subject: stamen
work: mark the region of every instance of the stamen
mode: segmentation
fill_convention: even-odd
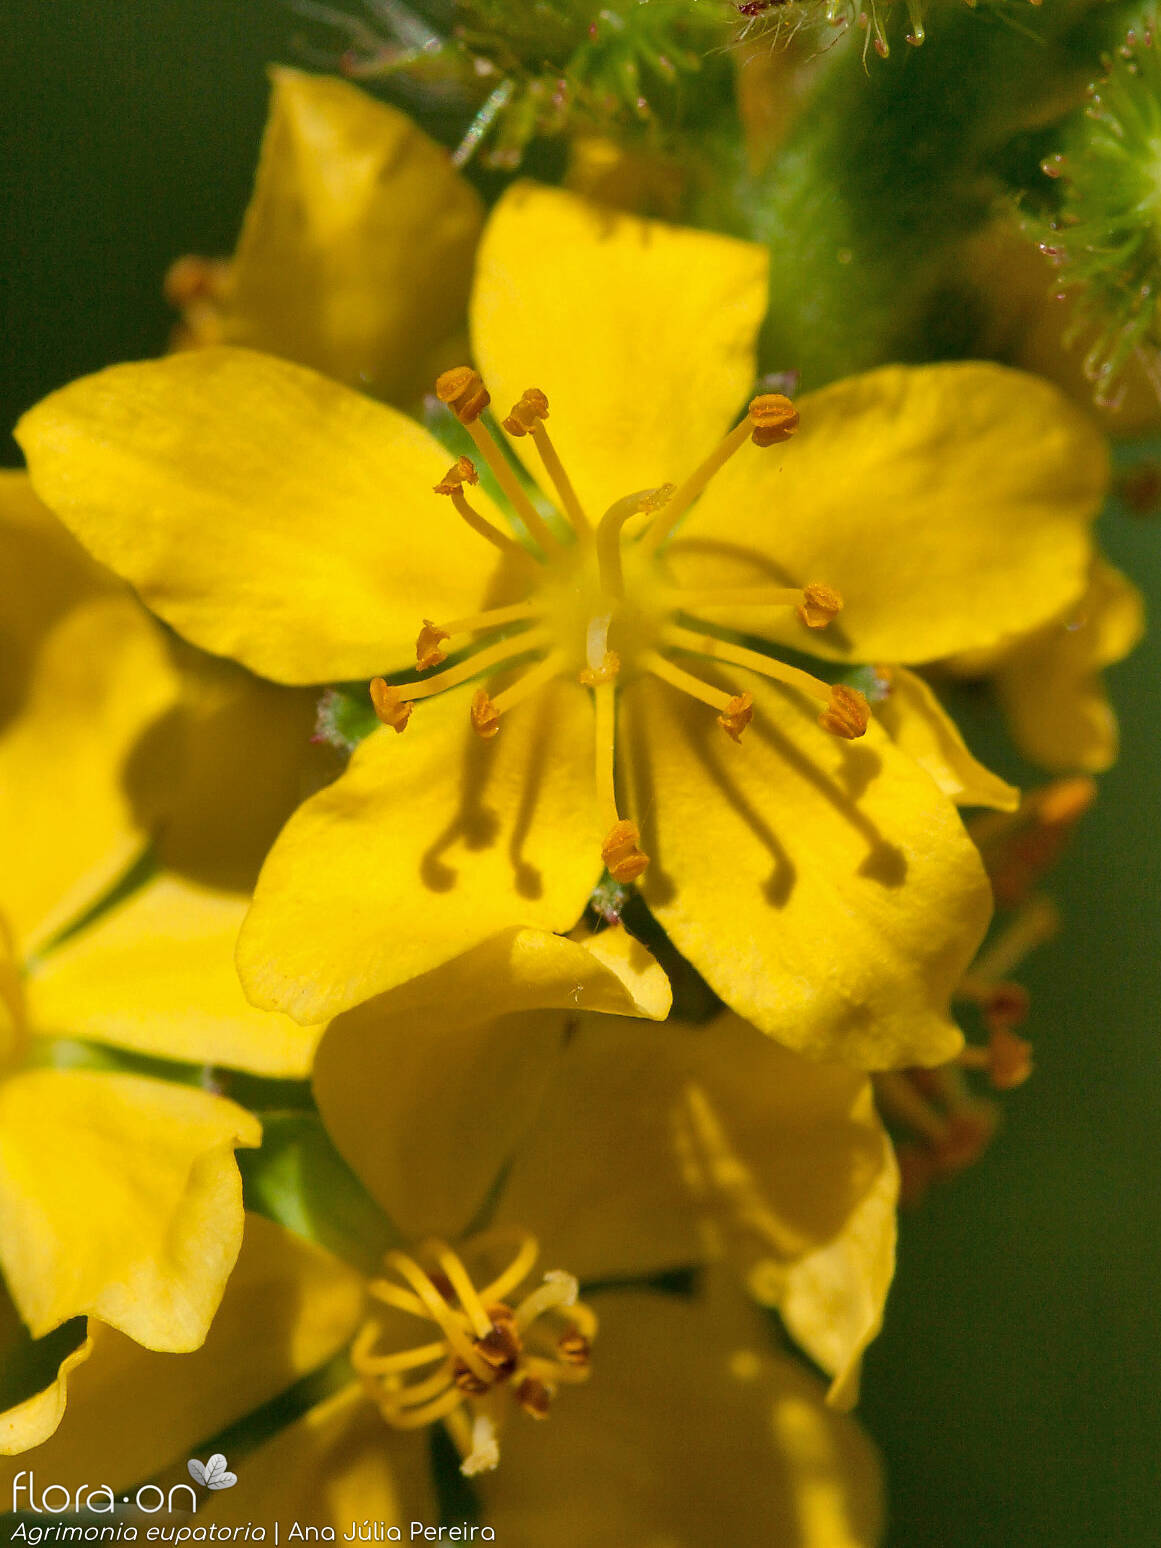
[[[450,496],[457,512],[470,528],[506,555],[519,558],[526,563],[534,560],[534,556],[472,507],[467,501],[462,488],[463,483],[476,484],[480,481],[475,466],[468,457],[461,457],[448,471],[441,482],[434,487],[434,492]]]
[[[458,1257],[443,1243],[432,1243],[438,1263],[448,1279],[471,1323],[478,1339],[483,1339],[491,1330],[492,1324],[470,1278]]]
[[[646,870],[650,859],[640,848],[640,835],[636,823],[620,818],[615,795],[615,733],[616,705],[614,684],[610,680],[594,687],[594,708],[595,772],[598,800],[609,829],[601,850],[603,863],[615,881],[625,883],[636,881]]]
[[[648,533],[645,542],[649,551],[655,551],[671,534],[686,511],[714,476],[750,437],[757,446],[764,447],[788,439],[797,429],[799,417],[790,400],[781,394],[764,394],[753,399],[748,407],[747,415],[725,438],[715,451],[680,485],[668,504],[662,517]]]
[[[579,1293],[579,1284],[574,1276],[558,1270],[547,1273],[542,1284],[529,1294],[516,1308],[514,1318],[517,1329],[523,1331],[547,1311],[562,1306],[571,1307],[576,1304]]]
[[[446,371],[437,378],[435,385],[435,393],[439,401],[445,404],[466,427],[472,424],[490,403],[490,397],[479,374],[471,367],[463,366]]]
[[[817,583],[813,583],[804,588],[772,587],[759,586],[706,589],[690,588],[673,588],[672,597],[674,606],[690,614],[720,607],[730,608],[790,606],[795,608],[800,619],[810,629],[824,628],[843,607],[843,601],[836,589]]]
[[[625,884],[638,880],[649,865],[649,857],[640,848],[640,835],[636,824],[627,819],[618,821],[610,831],[602,845],[602,859],[609,873],[615,881]]]
[[[962,1068],[978,1070],[986,1072],[993,1087],[1002,1091],[1014,1089],[1026,1082],[1033,1070],[1031,1043],[1017,1035],[1006,1026],[998,1025],[991,1029],[987,1047],[969,1045],[962,1050],[956,1061]]]
[[[548,399],[539,388],[529,388],[502,423],[503,428],[512,436],[518,438],[530,433],[546,471],[557,492],[564,509],[579,536],[591,535],[591,526],[552,442],[544,423],[549,414]]]
[[[481,688],[474,697],[471,708],[472,726],[481,737],[489,739],[496,735],[499,729],[499,718],[538,690],[563,670],[567,655],[562,648],[551,653],[523,676],[493,699]]]
[[[516,1397],[522,1408],[533,1418],[542,1420],[548,1417],[552,1394],[548,1386],[537,1378],[528,1376],[516,1390]]]
[[[603,515],[597,530],[598,560],[603,587],[608,594],[619,597],[624,595],[624,587],[621,552],[621,531],[625,524],[635,515],[652,513],[662,509],[673,496],[674,488],[673,484],[664,484],[655,488],[642,490],[616,501]]]
[[[557,541],[517,478],[502,449],[479,421],[479,416],[491,401],[479,375],[469,367],[460,367],[444,373],[436,380],[435,389],[437,397],[451,409],[467,430],[513,508],[521,517],[533,537],[547,553],[557,546]]]
[[[870,711],[863,694],[839,684],[829,684],[799,669],[757,652],[708,635],[700,635],[680,626],[672,625],[665,632],[666,642],[676,649],[717,659],[747,668],[822,701],[826,707],[817,722],[830,733],[848,739],[863,735],[869,723]]]
[[[993,944],[977,957],[969,977],[965,982],[968,988],[989,987],[1008,978],[1029,953],[1052,938],[1059,931],[1060,919],[1056,905],[1047,897],[1037,896],[1022,907]]]
[[[657,652],[648,651],[642,654],[642,665],[651,673],[672,686],[719,711],[717,722],[735,742],[740,741],[741,735],[752,719],[753,713],[752,697],[747,693],[733,696],[706,683],[668,661]]]
[[[487,1365],[477,1353],[458,1316],[436,1289],[428,1275],[407,1255],[397,1251],[390,1251],[385,1260],[388,1267],[394,1268],[415,1292],[430,1319],[440,1327],[452,1349],[468,1367],[481,1379],[487,1380],[489,1374]]]
[[[842,609],[844,604],[842,596],[837,590],[822,583],[810,583],[804,588],[802,605],[797,609],[797,615],[806,627],[813,629],[825,628]]]
[[[535,1237],[521,1233],[519,1240],[520,1244],[516,1256],[507,1269],[479,1292],[485,1303],[503,1301],[512,1290],[521,1284],[531,1271],[539,1255],[539,1244]]]
[[[571,1324],[558,1339],[556,1347],[561,1359],[571,1366],[586,1367],[591,1363],[592,1342],[575,1324]]]
[[[864,735],[869,725],[870,711],[867,701],[860,691],[835,683],[831,688],[829,701],[826,709],[817,721],[820,726],[832,734],[843,739],[854,740]]]
[[[513,623],[541,617],[543,612],[537,602],[527,601],[509,606],[487,610],[477,615],[455,620],[441,626],[426,618],[416,641],[417,669],[423,672],[447,659],[447,653],[440,648],[443,641],[462,634],[486,631]]]
[[[405,700],[397,687],[387,684],[383,678],[378,677],[371,680],[369,690],[375,714],[382,724],[391,728],[398,734],[405,730],[411,715],[413,707],[410,701]]]

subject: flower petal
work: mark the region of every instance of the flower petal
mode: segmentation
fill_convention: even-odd
[[[145,826],[125,788],[125,765],[144,734],[175,702],[179,686],[161,630],[113,578],[98,568],[34,496],[23,474],[0,477],[0,801],[0,850],[4,855],[0,905],[28,950],[87,908],[132,862],[146,842]]]
[[[238,1252],[242,1226],[241,1187],[233,1150],[261,1142],[258,1121],[234,1104],[196,1089],[130,1076],[41,1069],[13,1075],[0,1086],[0,1262],[22,1318],[37,1338],[74,1315],[94,1315],[154,1349],[190,1350],[202,1343]]]
[[[863,661],[918,662],[994,643],[1047,621],[1082,591],[1090,552],[1088,525],[1100,506],[1108,479],[1106,443],[1088,418],[1045,381],[992,364],[955,363],[912,368],[888,367],[831,386],[800,401],[801,429],[785,446],[761,450],[748,443],[713,481],[685,524],[676,561],[707,587],[777,577],[787,584],[824,582],[841,592],[845,609],[829,629],[808,632],[792,619],[767,622],[759,612],[747,613],[744,626],[818,655]]]
[[[588,203],[565,191],[521,183],[505,193],[489,220],[480,249],[470,313],[474,348],[499,418],[534,384],[547,394],[551,408],[550,433],[591,520],[595,521],[610,504],[639,489],[681,480],[713,449],[741,410],[755,375],[755,337],[765,311],[768,261],[764,249],[725,237],[642,219]]]
[[[538,1236],[544,1258],[588,1280],[629,1279],[703,1261],[723,1251],[748,1270],[752,1283],[784,1285],[789,1268],[840,1238],[887,1165],[890,1147],[871,1101],[867,1077],[843,1065],[814,1063],[790,1052],[731,1014],[699,1027],[671,1021],[658,1028],[617,1018],[582,1018],[552,1076],[536,1121],[514,1158],[496,1208],[496,1221],[518,1224]]]
[[[815,707],[797,693],[746,674],[755,717],[740,746],[723,737],[711,718],[661,682],[642,681],[626,689],[630,754],[644,850],[653,857],[642,886],[647,902],[672,940],[728,1005],[785,1044],[808,1054],[871,1068],[946,1062],[963,1045],[959,1031],[946,1017],[947,1002],[984,932],[991,910],[990,891],[978,856],[951,804],[928,777],[873,724],[858,743],[832,737],[815,724]]]
[[[68,1382],[72,1371],[90,1356],[92,1344],[81,1321],[66,1325],[41,1341],[31,1339],[5,1289],[0,1285],[0,1456],[15,1455],[41,1444],[54,1433],[64,1412]]]
[[[75,1035],[164,1058],[223,1065],[275,1077],[305,1077],[321,1028],[302,1027],[281,1014],[258,1010],[244,998],[234,962],[235,941],[249,903],[248,896],[202,888],[162,874],[41,960],[27,986],[31,1020],[38,1032]]]
[[[442,362],[432,363],[434,349],[464,325],[474,250],[484,218],[480,197],[452,167],[448,152],[429,138],[403,113],[339,79],[275,67],[272,98],[255,187],[232,268],[223,325],[225,340],[279,355],[396,402],[405,403],[424,392]]]
[[[897,747],[928,772],[940,790],[958,805],[987,807],[1011,812],[1019,806],[1020,791],[985,768],[971,755],[955,723],[943,708],[930,686],[918,675],[902,667],[889,668],[889,695],[874,707],[875,716]]]
[[[594,1544],[665,1544],[665,1548],[769,1548],[868,1548],[879,1540],[883,1512],[878,1464],[870,1444],[852,1420],[823,1406],[820,1383],[771,1348],[768,1327],[738,1296],[701,1301],[643,1291],[619,1291],[593,1299],[602,1323],[594,1348],[594,1380],[559,1394],[548,1422],[531,1433],[512,1430],[503,1438],[501,1466],[481,1480],[484,1517],[507,1548],[590,1548]]]
[[[183,1463],[195,1446],[282,1392],[344,1348],[363,1316],[363,1279],[330,1255],[261,1218],[249,1214],[241,1253],[204,1346],[191,1354],[160,1354],[145,1350],[112,1329],[93,1324],[91,1358],[72,1375],[65,1421],[34,1459],[42,1479],[70,1487],[99,1478],[117,1491],[152,1476],[176,1458]],[[14,1463],[0,1464],[0,1493],[9,1500]]]
[[[857,1402],[862,1354],[881,1328],[884,1308],[895,1267],[899,1173],[891,1143],[884,1136],[883,1165],[873,1185],[835,1239],[791,1266],[776,1304],[791,1336],[833,1379],[827,1401],[845,1410]]]
[[[513,924],[561,931],[573,925],[600,873],[600,835],[591,756],[591,710],[586,691],[559,679],[504,717],[502,732],[491,743],[480,740],[469,726],[470,688],[446,692],[418,705],[403,736],[381,729],[361,743],[346,774],[299,809],[277,841],[259,880],[252,909],[239,939],[238,964],[245,990],[260,1007],[284,1010],[303,1022],[323,1020],[446,962]]]
[[[996,668],[996,694],[1009,720],[1014,739],[1024,756],[1054,772],[1102,772],[1114,763],[1119,745],[1116,719],[1106,694],[1100,669],[1120,660],[1134,648],[1144,630],[1144,604],[1139,592],[1124,575],[1099,559],[1095,564],[1087,592],[1067,615],[1016,646]]]
[[[406,1532],[409,1521],[435,1521],[440,1514],[432,1490],[428,1437],[424,1432],[392,1433],[358,1384],[343,1388],[240,1460],[237,1487],[199,1505],[198,1519],[224,1526],[293,1519],[350,1531],[351,1523],[371,1521],[384,1532],[395,1525]]]
[[[581,1007],[625,1013],[652,1002],[651,1015],[665,1016],[669,1002],[668,985],[658,965],[622,930],[605,932],[618,939],[618,948],[604,947],[613,970],[582,944],[543,932],[511,930],[496,936],[448,964],[334,1020],[320,1046],[313,1075],[316,1099],[333,1141],[363,1182],[406,1236],[458,1236],[466,1228],[534,1118],[564,1042],[567,1024]]]
[[[414,422],[304,368],[244,350],[205,348],[146,363],[115,366],[56,391],[25,415],[18,430],[37,492],[98,558],[134,584],[147,604],[193,642],[279,681],[297,683],[363,678],[413,661],[415,633],[423,616],[452,618],[478,611],[488,576],[486,548],[431,491],[446,471],[450,455]]]

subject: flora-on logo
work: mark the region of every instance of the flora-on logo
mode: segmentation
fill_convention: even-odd
[[[228,1470],[227,1459],[222,1453],[212,1454],[204,1465],[199,1459],[190,1459],[187,1464],[188,1472],[196,1483],[212,1491],[223,1490],[234,1486],[238,1480],[236,1474]]]

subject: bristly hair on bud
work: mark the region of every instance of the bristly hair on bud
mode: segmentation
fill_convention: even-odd
[[[1128,30],[1117,52],[1105,58],[1102,76],[1088,85],[1086,105],[1065,122],[1058,149],[1041,162],[1047,213],[1027,217],[1026,229],[1059,272],[1059,292],[1076,294],[1077,320],[1072,336],[1092,340],[1083,366],[1099,407],[1115,408],[1123,395],[1123,372],[1136,359],[1161,398],[1161,318],[1157,312],[1161,286],[1161,41],[1147,23]]]
[[[475,155],[490,168],[515,169],[532,138],[580,129],[659,141],[697,111],[698,83],[720,101],[719,83],[730,67],[725,51],[747,20],[732,0],[635,0],[624,6],[599,7],[583,0],[456,0],[444,31],[400,0],[362,0],[370,21],[356,10],[355,0],[329,5],[313,0],[296,0],[295,9],[330,33],[331,49],[299,45],[312,60],[370,85],[403,75],[444,112],[458,104],[470,121],[453,159],[461,167]],[[343,45],[336,59],[333,45],[336,35]]]

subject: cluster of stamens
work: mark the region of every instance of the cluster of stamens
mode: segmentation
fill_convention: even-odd
[[[383,1262],[394,1277],[372,1280],[368,1293],[383,1306],[436,1325],[438,1338],[409,1348],[384,1350],[389,1334],[382,1313],[370,1316],[351,1345],[350,1360],[366,1391],[388,1424],[397,1429],[416,1429],[442,1420],[461,1454],[463,1472],[469,1476],[495,1467],[499,1459],[499,1431],[505,1409],[515,1406],[535,1419],[546,1418],[559,1387],[588,1380],[596,1317],[578,1298],[578,1282],[569,1274],[553,1271],[513,1306],[507,1297],[528,1279],[539,1253],[536,1241],[521,1234],[509,1265],[478,1289],[459,1256],[441,1241],[427,1241],[414,1256],[392,1250]],[[500,1234],[473,1242],[473,1253],[485,1255],[503,1240]]]
[[[481,419],[491,400],[480,376],[468,366],[443,373],[436,383],[436,395],[462,423],[500,487],[526,539],[520,543],[473,507],[465,491],[480,480],[473,460],[461,456],[435,488],[475,532],[506,556],[531,581],[524,600],[459,620],[423,620],[416,646],[416,672],[436,675],[396,685],[376,677],[369,687],[378,720],[398,733],[405,730],[416,702],[488,672],[511,668],[520,658],[534,658],[531,665],[497,694],[478,687],[470,704],[470,725],[486,741],[499,735],[504,715],[557,677],[570,675],[592,691],[595,713],[596,776],[606,834],[601,857],[615,882],[637,881],[649,864],[636,824],[618,811],[615,776],[615,689],[624,669],[650,675],[715,710],[717,725],[737,743],[755,713],[751,694],[729,692],[672,661],[672,653],[743,668],[822,702],[818,723],[836,738],[855,739],[866,732],[870,712],[862,694],[720,637],[709,624],[686,625],[678,618],[721,609],[790,606],[808,631],[826,627],[844,606],[838,591],[826,584],[705,588],[675,585],[659,563],[660,550],[712,478],[747,440],[762,448],[788,441],[798,427],[798,413],[788,398],[773,392],[753,398],[744,418],[684,482],[637,491],[614,503],[595,526],[589,519],[548,433],[549,401],[541,389],[529,387],[501,423],[509,437],[532,440],[556,498],[557,520],[548,520]],[[493,635],[490,642],[446,666],[454,641],[476,635]],[[622,628],[633,638],[628,660],[617,636]],[[631,561],[638,585],[626,586],[626,561]]]

